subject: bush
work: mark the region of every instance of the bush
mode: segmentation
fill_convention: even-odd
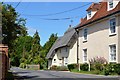
[[[78,64],[68,64],[68,68],[70,71],[74,69],[78,69]]]
[[[95,63],[97,64],[94,64],[95,71],[96,70],[102,71],[104,67],[103,64]]]
[[[119,76],[120,74],[120,64],[116,64],[116,68],[115,71]]]
[[[91,58],[89,61],[90,65],[90,70],[97,70],[102,71],[105,67],[107,63],[107,60],[103,57],[93,57],[95,58]]]
[[[103,57],[93,57],[95,58],[91,58],[89,61],[90,64],[97,64],[95,63],[103,64],[107,64],[108,63],[106,59]]]
[[[104,74],[106,75],[113,74],[117,74],[115,73],[120,74],[120,64],[112,63],[111,63],[107,65],[106,69],[104,69]]]
[[[104,75],[109,75],[110,73],[109,74],[109,69],[107,68],[105,68],[103,72],[104,72]]]
[[[50,70],[57,70],[57,66],[56,65],[52,65],[54,66],[50,67]]]
[[[19,67],[22,68],[26,68],[26,64],[25,63],[21,63]]]
[[[88,71],[89,67],[90,66],[86,63],[82,64],[80,64],[80,69],[83,71]]]

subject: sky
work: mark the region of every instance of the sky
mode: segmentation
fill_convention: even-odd
[[[18,5],[19,2],[7,2],[7,4],[11,4],[14,8],[15,7],[16,11],[21,15],[19,16],[26,19],[26,26],[28,30],[29,35],[32,36],[33,36],[33,35],[36,31],[36,29],[39,33],[39,35],[41,39],[41,45],[44,45],[46,41],[48,41],[49,38],[52,33],[58,34],[58,38],[59,36],[63,36],[64,32],[69,28],[69,25],[72,25],[73,27],[79,24],[80,23],[80,19],[86,16],[87,12],[86,13],[86,9],[90,6],[91,2],[20,2],[20,4]],[[54,15],[46,16],[40,16],[43,15],[52,14],[62,12],[65,11],[69,11],[64,13]],[[61,19],[59,20],[43,20],[45,19]],[[70,18],[72,19],[61,20],[63,18]],[[67,10],[75,9],[73,8],[77,8],[77,9],[70,11]],[[71,21],[72,20],[72,23]]]

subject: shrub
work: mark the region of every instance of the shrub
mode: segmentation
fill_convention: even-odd
[[[68,68],[70,71],[74,69],[78,69],[78,64],[70,64],[69,63]]]
[[[109,69],[107,68],[105,68],[103,72],[104,72],[104,75],[109,75],[110,73],[109,74]]]
[[[57,70],[57,66],[56,65],[52,65],[54,66],[50,67],[50,70]]]
[[[112,63],[108,64],[109,73],[112,74],[110,73],[115,73],[116,65],[116,63]]]
[[[80,64],[80,69],[84,71],[88,71],[89,67],[90,66],[86,63],[82,64]]]
[[[22,63],[18,66],[21,68],[26,68],[26,64],[24,63]]]
[[[57,69],[59,71],[68,71],[68,70],[67,66],[58,66]]]
[[[116,64],[116,68],[115,71],[119,76],[120,74],[120,64]]]
[[[91,58],[89,61],[90,65],[90,69],[93,70],[97,70],[101,71],[105,68],[105,64],[107,64],[107,60],[103,57],[93,57],[95,58]]]
[[[94,64],[95,71],[96,70],[102,71],[104,67],[103,64],[95,63],[97,64]]]
[[[111,63],[109,64],[108,64],[104,70],[104,74],[106,75],[118,73],[117,74],[119,73],[120,65],[115,63]]]

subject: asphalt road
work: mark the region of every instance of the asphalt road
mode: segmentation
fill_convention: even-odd
[[[120,80],[120,77],[116,76],[100,76],[94,75],[82,74],[70,72],[60,71],[50,71],[36,70],[29,70],[23,69],[16,67],[15,67],[11,68],[11,69],[16,76],[15,75],[15,80]]]

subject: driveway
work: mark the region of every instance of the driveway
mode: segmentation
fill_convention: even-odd
[[[120,80],[120,77],[116,76],[102,76],[92,75],[82,74],[69,72],[61,71],[51,71],[37,70],[30,70],[22,69],[17,67],[14,67],[10,69],[14,72],[12,73],[18,75],[14,77],[16,78],[14,79],[19,80]]]

